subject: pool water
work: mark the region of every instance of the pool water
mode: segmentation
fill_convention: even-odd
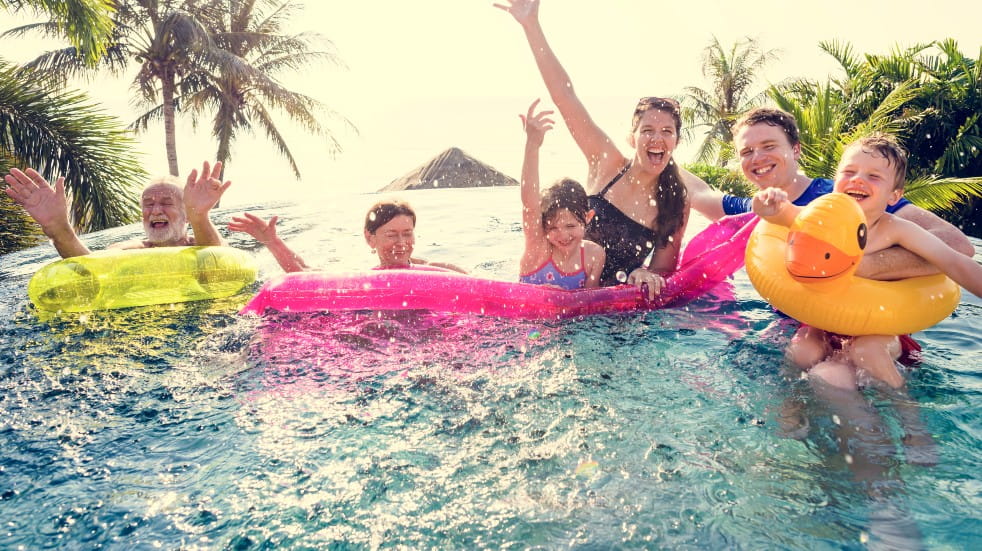
[[[215,301],[66,315],[41,315],[28,303],[25,288],[31,273],[56,257],[51,246],[0,256],[0,549],[127,549],[626,548],[859,549],[870,547],[977,548],[982,542],[981,430],[979,413],[982,301],[967,294],[953,316],[916,337],[924,348],[923,362],[909,374],[909,390],[938,446],[938,465],[926,468],[906,461],[896,410],[878,392],[865,395],[890,445],[839,449],[836,439],[843,421],[783,366],[782,352],[790,330],[756,294],[742,271],[719,291],[682,309],[544,322],[406,312],[287,314],[261,319],[236,316],[250,294]],[[522,244],[517,188],[407,192],[418,213],[417,255],[453,262],[483,276],[513,279]],[[319,204],[290,204],[253,210],[261,215],[280,214],[280,234],[312,265],[339,271],[369,267],[374,259],[358,229],[373,195],[350,195]],[[237,233],[230,243],[256,251],[263,280],[280,272],[271,256]],[[807,422],[792,439],[779,419],[790,403],[798,403]],[[130,226],[85,236],[94,248],[141,233]],[[239,209],[215,213],[224,223]]]

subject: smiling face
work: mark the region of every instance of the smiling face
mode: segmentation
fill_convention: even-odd
[[[741,126],[734,137],[734,145],[741,162],[741,167],[746,178],[762,190],[771,187],[787,190],[793,183],[798,170],[798,160],[800,156],[800,144],[792,145],[785,132],[781,127],[763,122],[750,125]]]
[[[843,153],[837,169],[834,191],[847,194],[858,202],[865,214],[870,225],[884,212],[887,206],[895,204],[903,194],[903,189],[896,186],[896,169],[887,157],[871,149],[866,148],[859,144],[855,144],[848,147]]]
[[[181,188],[169,182],[160,182],[148,186],[144,191],[141,198],[142,218],[144,229],[149,243],[156,246],[163,246],[176,245],[187,238],[187,219],[183,204],[183,192]]]
[[[373,232],[366,230],[365,235],[366,240],[371,247],[377,251],[381,268],[405,267],[409,266],[414,246],[414,227],[415,223],[412,217],[408,215],[402,214],[394,217],[389,221],[379,227]]]
[[[543,224],[546,238],[552,247],[559,250],[562,256],[568,256],[576,252],[580,246],[585,234],[585,224],[568,209],[560,208]],[[587,222],[592,214],[592,210],[588,215]]]
[[[678,131],[676,121],[672,114],[660,109],[649,109],[639,115],[638,123],[630,137],[630,145],[636,149],[636,163],[645,170],[660,174],[671,162],[672,154],[678,143]]]

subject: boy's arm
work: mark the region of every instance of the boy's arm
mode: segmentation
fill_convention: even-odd
[[[775,188],[769,188],[760,191],[754,195],[752,203],[752,211],[766,221],[770,223],[786,227],[790,227],[795,218],[800,212],[802,208],[790,202],[786,193],[782,190]]]
[[[947,245],[938,237],[910,221],[895,218],[892,222],[897,245],[920,256],[935,266],[957,283],[978,297],[982,297],[982,265],[976,263],[972,257],[963,254]]]
[[[891,280],[937,274],[941,271],[936,265],[906,249],[901,247],[891,247],[864,256],[857,269],[856,275],[865,278],[881,280]],[[974,248],[966,236],[954,226],[932,213],[915,205],[910,204],[897,211],[894,216],[910,222],[925,230],[959,253],[970,257],[974,255]]]

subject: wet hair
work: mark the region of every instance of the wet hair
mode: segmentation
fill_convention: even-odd
[[[799,130],[794,116],[787,112],[776,108],[762,107],[753,109],[738,119],[733,125],[731,129],[731,134],[735,136],[742,127],[747,127],[762,123],[781,128],[792,146],[799,144],[800,140]]]
[[[407,202],[399,200],[382,200],[371,206],[366,215],[364,227],[365,231],[374,235],[378,228],[384,225],[396,217],[402,215],[409,216],[412,220],[414,227],[416,222],[416,216],[415,212]]]
[[[907,153],[893,135],[884,133],[873,133],[873,134],[859,138],[848,145],[844,150],[845,151],[853,147],[859,147],[864,152],[874,156],[880,156],[886,158],[889,166],[893,167],[895,179],[893,190],[904,189],[906,177],[907,163]]]
[[[149,181],[144,187],[143,191],[155,186],[162,185],[162,184],[175,187],[182,196],[183,194],[183,185],[177,177],[172,175],[165,175],[156,177]]]
[[[661,248],[667,245],[670,237],[674,235],[684,222],[687,193],[680,174],[678,166],[672,157],[668,166],[659,176],[657,193],[655,198],[658,209],[658,213],[654,222],[654,244],[656,248]],[[673,119],[675,124],[676,136],[680,135],[682,122],[680,108],[677,101],[671,98],[645,97],[639,100],[632,119],[632,132],[638,130],[643,114],[650,110],[658,110],[669,114]]]
[[[569,178],[564,178],[557,181],[543,192],[540,202],[541,214],[541,223],[544,229],[550,220],[554,218],[559,210],[566,209],[585,225],[587,216],[590,209],[586,192],[580,183]]]

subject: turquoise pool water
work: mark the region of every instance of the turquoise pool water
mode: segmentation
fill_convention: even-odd
[[[857,549],[891,545],[948,549],[974,548],[982,542],[982,499],[979,413],[982,301],[967,295],[953,317],[916,336],[924,347],[924,362],[910,374],[909,387],[938,446],[939,464],[927,468],[906,462],[895,411],[879,394],[867,395],[893,445],[842,454],[835,443],[837,418],[798,380],[783,373],[781,352],[789,332],[739,272],[729,290],[735,301],[705,298],[687,308],[550,323],[408,313],[297,314],[264,321],[235,315],[248,294],[219,301],[40,318],[27,301],[25,287],[31,274],[55,255],[46,245],[0,258],[0,548],[138,549],[617,548]],[[452,261],[484,276],[513,278],[521,243],[517,189],[406,192],[419,213],[417,252],[424,257]],[[332,270],[368,267],[373,259],[357,228],[374,195],[357,195],[268,209],[281,216],[281,232],[310,263]],[[801,402],[810,427],[800,440],[784,436],[777,414],[791,400]],[[86,236],[94,248],[140,232],[132,226]],[[256,249],[264,278],[279,272],[272,258],[236,234],[231,244]],[[863,461],[877,466],[864,482],[854,476]],[[237,209],[216,213],[225,222]]]

